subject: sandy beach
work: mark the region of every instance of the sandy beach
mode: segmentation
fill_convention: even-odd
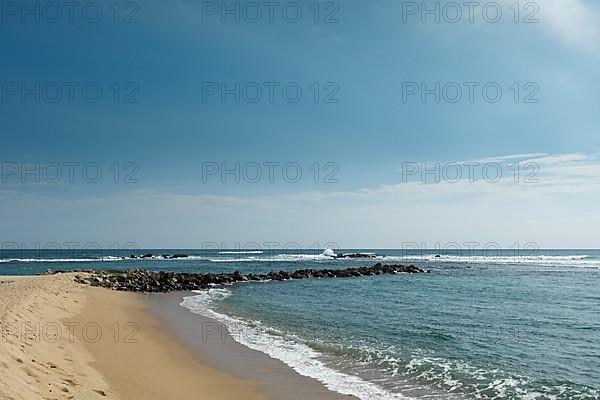
[[[181,294],[157,295],[141,295],[92,287],[75,283],[73,273],[30,277],[0,277],[0,319],[2,338],[0,353],[0,399],[145,399],[197,399],[200,393],[202,397],[216,400],[235,399],[304,399],[308,398],[331,399],[350,398],[330,391],[317,381],[299,375],[279,361],[229,340],[222,341],[215,337],[205,341],[198,340],[197,331],[207,321],[178,306]]]
[[[135,294],[115,292],[103,289],[86,287],[73,282],[71,274],[34,277],[0,277],[0,321],[2,329],[2,346],[0,352],[0,398],[5,399],[175,399],[197,399],[199,394],[209,399],[265,399],[258,392],[256,384],[236,378],[200,363],[197,358],[163,330],[159,321],[146,312],[147,307]]]
[[[0,320],[2,336],[2,344],[0,352],[0,399],[66,399],[77,398],[98,399],[106,397],[118,398],[101,373],[91,366],[93,359],[80,340],[75,339],[74,330],[63,323],[81,312],[88,300],[83,287],[72,282],[72,277],[65,275],[38,277],[0,277]]]

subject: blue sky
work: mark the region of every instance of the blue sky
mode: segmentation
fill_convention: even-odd
[[[65,15],[57,24],[3,8],[0,25],[2,91],[0,160],[5,164],[0,190],[2,242],[136,242],[142,247],[199,247],[206,242],[295,242],[303,244],[334,242],[343,247],[397,247],[406,242],[497,242],[507,247],[514,243],[536,242],[542,247],[597,247],[598,155],[600,150],[599,5],[585,0],[547,0],[536,2],[538,10],[520,4],[519,23],[514,23],[513,1],[498,1],[503,16],[497,24],[487,21],[478,7],[471,24],[466,14],[456,23],[406,13],[407,2],[320,2],[319,23],[314,23],[313,2],[297,2],[304,13],[297,24],[286,21],[280,11],[288,2],[280,2],[271,24],[265,14],[259,23],[233,22],[233,17],[207,13],[207,2],[183,1],[158,4],[151,2],[120,3],[117,24],[111,2],[100,2],[103,17],[96,23],[87,22],[76,9],[72,24]],[[420,182],[417,175],[403,183],[402,165],[481,161],[501,164],[504,179],[493,184],[480,177],[474,182]],[[22,169],[48,166],[73,162],[98,165],[104,173],[97,183],[89,183],[77,172],[72,182],[22,177]],[[207,82],[227,85],[276,82],[274,101],[233,101],[232,95],[221,101],[220,92],[203,100]],[[464,96],[457,103],[415,95],[402,100],[406,82],[422,85],[477,82],[473,103]],[[30,88],[77,81],[73,100],[34,102],[34,95],[11,94],[15,83]],[[207,164],[251,169],[258,163],[264,175],[256,183],[213,175],[202,178]],[[511,167],[515,162],[536,163],[538,183],[514,182]],[[504,91],[496,104],[483,99],[480,88],[491,82]],[[103,91],[97,103],[86,102],[79,88],[91,82]],[[290,82],[302,89],[302,96],[296,104],[285,100],[280,89]],[[292,183],[281,175],[279,167],[291,163],[302,170],[302,178]],[[266,177],[264,163],[279,163],[272,183]],[[535,11],[536,23],[523,23],[525,17]],[[114,163],[119,163],[119,183],[114,182]],[[338,23],[322,23],[332,11]],[[121,22],[131,12],[138,23]],[[129,172],[138,183],[122,182]],[[523,102],[535,88],[534,103]],[[514,82],[519,86],[518,102],[514,101]],[[319,102],[314,102],[315,81],[319,90]],[[329,93],[335,102],[323,102]],[[138,102],[123,103],[126,96]],[[320,173],[315,182],[315,164]]]

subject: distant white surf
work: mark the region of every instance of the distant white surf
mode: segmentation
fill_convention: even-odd
[[[251,250],[253,251],[247,250],[249,251],[222,251],[217,254],[263,254],[263,251],[255,250]]]
[[[262,256],[233,257],[224,257],[210,258],[209,261],[214,262],[222,262],[226,263],[239,262],[290,262],[313,261],[321,261],[332,260],[332,256],[323,253],[319,254],[301,254],[277,254]]]
[[[188,261],[201,261],[218,263],[307,262],[351,262],[355,260],[348,258],[336,258],[336,253],[331,249],[327,249],[320,253],[278,253],[269,254],[259,250],[237,251],[232,250],[223,251],[209,255],[191,255],[179,258],[165,258],[159,255],[143,258],[132,258],[125,256],[119,256],[56,258],[0,258],[0,263],[67,263],[122,262],[165,261],[175,262]],[[578,254],[570,255],[505,255],[493,256],[471,255],[447,255],[431,254],[401,255],[379,255],[369,260],[380,262],[387,262],[408,263],[413,262],[483,264],[493,264],[506,265],[513,264],[537,266],[546,266],[593,268],[600,269],[600,258],[596,256]]]
[[[77,257],[69,258],[8,258],[0,259],[0,263],[66,263],[75,262],[79,263],[84,262],[107,262],[130,261],[138,262],[149,261],[173,261],[196,260],[209,261],[209,258],[202,256],[191,256],[179,258],[165,258],[161,256],[155,256],[143,258],[140,257],[136,258],[132,258],[123,256],[104,256],[106,257],[75,258]]]
[[[108,257],[90,258],[57,258],[53,259],[31,258],[12,258],[0,259],[0,263],[56,263],[79,262],[104,262],[121,261],[123,257],[106,256]]]
[[[521,264],[547,266],[564,266],[581,267],[596,268],[600,267],[600,259],[594,258],[588,255],[563,255],[559,256],[553,255],[539,255],[535,256],[515,255],[493,256],[467,256],[445,255],[428,254],[424,255],[386,256],[381,258],[382,260],[404,262],[408,261],[460,263],[489,264]]]

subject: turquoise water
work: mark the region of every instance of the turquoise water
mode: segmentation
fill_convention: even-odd
[[[337,390],[367,399],[383,398],[490,399],[600,399],[600,271],[591,258],[551,258],[513,262],[495,259],[486,263],[483,257],[474,261],[421,261],[417,263],[432,270],[432,274],[416,275],[379,276],[348,280],[314,280],[241,285],[224,291],[215,289],[210,302],[201,294],[202,305],[212,307],[217,318],[224,315],[236,338],[251,347],[270,353],[273,346],[289,346],[289,353],[271,353],[307,375],[319,378]],[[323,366],[360,378],[360,382],[324,373]],[[299,361],[292,352],[305,352],[306,358]]]
[[[593,250],[544,250],[516,257],[510,250],[495,254],[426,251],[415,254],[398,250],[377,250],[383,257],[377,261],[414,263],[431,270],[431,274],[362,277],[355,279],[319,279],[299,281],[252,283],[210,290],[185,299],[183,305],[194,311],[226,322],[235,340],[282,360],[302,374],[320,379],[332,389],[366,399],[409,398],[450,399],[600,399],[600,252]],[[246,253],[187,251],[193,258],[185,260],[121,260],[119,254],[75,254],[69,259],[61,255],[28,258],[0,257],[3,273],[29,273],[50,268],[123,268],[140,267],[158,270],[266,272],[270,270],[371,265],[374,260],[333,260],[316,252],[294,250]]]
[[[432,275],[406,275],[348,280],[326,280],[274,283],[267,285],[242,285],[232,290],[232,295],[216,305],[218,311],[276,328],[283,335],[302,342],[324,354],[324,360],[335,368],[359,375],[368,381],[376,382],[391,393],[402,393],[410,397],[455,394],[457,398],[495,398],[500,399],[533,398],[600,398],[600,309],[599,272],[517,268],[482,267],[467,269],[436,269]]]

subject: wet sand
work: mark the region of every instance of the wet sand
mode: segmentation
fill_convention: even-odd
[[[328,389],[317,380],[300,375],[281,361],[274,359],[263,353],[251,349],[235,341],[229,334],[224,324],[206,317],[194,313],[179,305],[184,297],[194,294],[186,292],[177,292],[165,294],[146,294],[140,296],[146,304],[150,305],[152,314],[165,323],[165,327],[187,347],[198,354],[200,359],[217,368],[238,377],[260,383],[261,392],[271,399],[294,400],[321,399],[325,400],[356,399],[352,396],[339,394]]]
[[[163,399],[194,400],[200,397],[217,400],[234,399],[262,400],[267,398],[259,392],[259,385],[252,381],[238,378],[212,367],[201,361],[194,352],[185,347],[165,329],[165,325],[148,312],[148,307],[137,294],[111,291],[106,289],[89,287],[86,292],[90,300],[79,315],[73,319],[83,326],[94,322],[107,329],[100,340],[95,342],[81,338],[94,360],[91,365],[105,376],[111,387],[124,399],[156,400]]]

